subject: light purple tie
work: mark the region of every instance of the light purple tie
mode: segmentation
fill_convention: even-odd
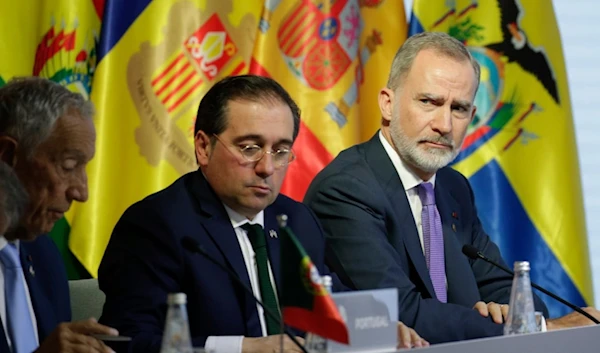
[[[13,353],[28,353],[33,352],[36,348],[34,325],[32,321],[26,296],[23,272],[19,255],[19,251],[14,244],[7,244],[0,252],[0,260],[4,267],[4,284],[8,335],[11,339]]]
[[[418,189],[419,196],[423,205],[422,210],[422,222],[424,249],[427,266],[429,270],[431,280],[437,297],[440,302],[447,303],[446,279],[444,251],[444,243],[441,219],[435,201],[434,187],[431,183],[427,182],[419,184]]]

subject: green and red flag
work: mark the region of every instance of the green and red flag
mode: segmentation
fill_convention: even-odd
[[[285,324],[300,330],[313,333],[325,338],[349,345],[349,340],[347,327],[338,310],[331,296],[322,283],[318,270],[290,228],[285,225],[281,219],[280,235],[281,257],[285,259],[282,263],[281,269],[282,287],[280,299],[280,304],[282,308],[283,320]]]

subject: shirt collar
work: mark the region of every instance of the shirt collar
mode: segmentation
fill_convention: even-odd
[[[404,187],[405,191],[407,191],[416,187],[424,181],[415,174],[406,164],[400,157],[399,155],[390,143],[386,139],[380,129],[379,134],[379,138],[383,146],[399,176]],[[431,183],[435,188],[435,183],[436,175],[434,174],[431,179],[427,181]]]
[[[15,240],[10,242],[6,240],[6,238],[2,235],[0,235],[0,250],[4,249],[5,246],[9,243],[15,244],[18,251],[20,249],[20,245],[19,240]]]
[[[234,229],[238,228],[247,223],[254,224],[260,224],[264,229],[264,210],[259,212],[252,220],[248,220],[245,216],[242,215],[225,205],[224,206],[226,211],[228,215]]]

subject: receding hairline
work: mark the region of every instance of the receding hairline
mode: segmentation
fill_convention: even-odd
[[[471,65],[478,87],[480,80],[480,68],[479,64],[473,57],[463,43],[445,33],[439,32],[424,32],[408,38],[396,53],[393,59],[386,87],[394,90],[398,88],[411,70],[418,55],[425,51],[431,51],[440,56],[451,59],[459,63],[465,62]]]
[[[449,55],[443,51],[437,50],[434,48],[424,48],[417,53],[409,68],[406,72],[401,72],[396,81],[396,86],[394,89],[398,89],[403,86],[404,81],[412,71],[419,55],[425,55],[430,53],[437,58],[443,59],[447,59],[455,63],[467,66],[471,69],[472,74],[475,81],[476,89],[479,84],[479,80],[477,76],[477,72],[475,70],[472,66],[470,60],[467,58],[462,57],[458,57],[454,55]],[[388,88],[392,89],[389,85],[388,84]]]

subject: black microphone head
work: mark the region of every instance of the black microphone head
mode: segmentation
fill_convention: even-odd
[[[185,236],[181,239],[181,243],[183,247],[189,251],[194,252],[198,252],[199,245],[197,241],[191,237],[189,236]]]
[[[476,259],[480,257],[479,254],[479,250],[475,247],[471,245],[467,244],[465,244],[462,248],[462,253],[471,259]]]

